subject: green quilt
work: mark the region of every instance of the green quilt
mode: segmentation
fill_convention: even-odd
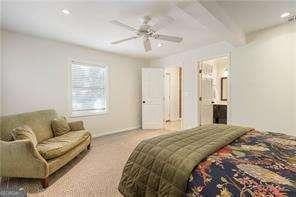
[[[144,196],[148,197],[161,196],[176,197],[181,196],[185,196],[188,179],[193,169],[202,160],[252,129],[238,126],[220,125],[206,125],[183,131],[164,135],[145,140],[138,144],[138,145],[132,153],[125,165],[119,185],[119,191],[126,197],[137,197]]]

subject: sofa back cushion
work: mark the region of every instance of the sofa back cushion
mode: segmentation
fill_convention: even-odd
[[[51,109],[49,110],[44,110],[32,112],[13,115],[5,116],[1,117],[1,123],[0,121],[1,131],[1,139],[5,141],[9,141],[13,140],[11,133],[11,131],[17,127],[25,125],[27,125],[32,129],[36,136],[37,140],[38,143],[42,141],[53,137],[53,133],[51,127],[51,121],[55,118],[57,117],[56,111]]]

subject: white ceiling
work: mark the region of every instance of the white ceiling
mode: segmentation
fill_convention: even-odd
[[[218,3],[225,11],[235,22],[243,31],[247,33],[255,31],[276,25],[284,22],[288,19],[283,19],[279,16],[283,13],[288,12],[292,14],[296,14],[296,0],[292,0],[262,1],[248,0],[250,1],[218,1]]]
[[[34,1],[10,2],[6,1],[2,3],[2,28],[5,29],[76,44],[101,50],[132,56],[132,57],[151,58],[164,57],[172,54],[226,40],[221,32],[227,31],[234,33],[226,35],[235,37],[237,32],[233,32],[227,25],[224,20],[222,23],[211,9],[206,9],[197,17],[192,13],[201,11],[200,8],[195,11],[195,7],[190,5],[191,10],[187,12],[185,8],[172,1],[122,1],[112,2],[107,0],[94,2],[70,1],[51,2],[47,1],[39,2]],[[274,25],[284,21],[278,16],[287,9],[295,5],[295,0],[294,3],[281,2],[275,3],[271,3],[267,2],[263,3],[251,2],[247,3],[239,2],[219,2],[218,4],[225,12],[228,16],[227,21],[234,20],[235,24],[241,29],[246,32],[253,31],[264,27]],[[162,17],[167,15],[173,18],[174,22],[158,32],[164,34],[183,37],[185,39],[180,43],[163,42],[163,47],[157,47],[159,40],[152,40],[152,51],[145,53],[143,47],[141,40],[133,40],[123,43],[111,46],[110,42],[129,37],[134,35],[134,33],[109,23],[110,20],[118,20],[122,22],[136,27],[140,25],[139,18],[145,15],[149,15],[153,18],[150,24],[156,23]],[[65,16],[60,12],[65,8],[71,11],[71,15]],[[193,1],[197,8],[202,6],[199,2]]]

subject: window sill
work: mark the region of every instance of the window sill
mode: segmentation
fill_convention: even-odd
[[[90,112],[85,111],[87,112],[74,112],[74,113],[72,112],[70,116],[72,118],[79,117],[83,117],[94,116],[103,115],[108,113],[107,109],[106,111],[102,111]]]

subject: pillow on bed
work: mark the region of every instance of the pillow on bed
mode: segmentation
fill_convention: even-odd
[[[53,132],[56,137],[67,133],[71,130],[69,126],[65,117],[58,117],[60,118],[56,118],[52,120],[52,126]]]
[[[18,140],[29,139],[33,144],[35,147],[37,144],[37,140],[35,134],[32,129],[28,126],[26,125],[22,125],[24,126],[20,126],[12,130],[11,134],[14,140]]]

